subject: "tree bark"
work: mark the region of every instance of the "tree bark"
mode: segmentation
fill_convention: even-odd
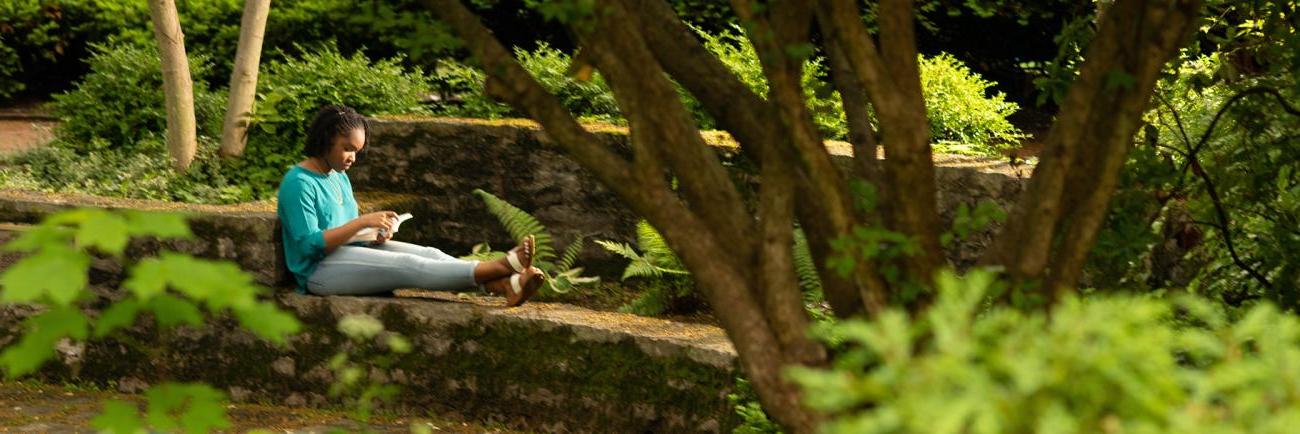
[[[1088,252],[1103,219],[1131,141],[1163,65],[1175,54],[1193,30],[1203,4],[1198,0],[1118,0],[1110,6],[1093,41],[1089,45],[1079,76],[1071,86],[1056,120],[1049,131],[1039,163],[1030,182],[1001,234],[983,262],[1003,266],[1013,279],[1024,282],[1041,281],[1052,298],[1072,289],[1077,283]]]
[[[178,14],[173,0],[149,0],[149,4],[155,37],[158,44],[161,60],[167,116],[167,145],[173,168],[178,171],[185,171],[193,160],[197,147],[195,114],[193,102],[192,83],[184,43],[184,36],[180,26]]]
[[[266,22],[271,0],[246,0],[240,27],[240,36],[234,65],[230,80],[230,95],[223,125],[221,142],[219,152],[222,157],[236,157],[241,156],[246,146],[247,132],[255,97],[258,72]]]

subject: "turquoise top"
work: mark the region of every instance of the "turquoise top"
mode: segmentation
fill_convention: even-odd
[[[326,254],[325,249],[324,231],[340,226],[358,217],[358,209],[349,179],[345,173],[332,171],[328,174],[319,174],[295,164],[285,175],[279,187],[277,212],[281,225],[281,238],[284,248],[286,264],[297,280],[299,293],[305,293],[308,279]]]

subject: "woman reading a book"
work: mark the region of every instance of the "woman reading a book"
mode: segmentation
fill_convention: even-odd
[[[434,290],[461,290],[479,286],[491,293],[504,296],[509,306],[521,305],[538,290],[544,277],[540,270],[531,266],[535,240],[529,235],[503,258],[492,261],[469,261],[455,258],[435,248],[390,240],[398,217],[393,211],[381,211],[360,215],[346,171],[368,144],[368,124],[363,116],[346,106],[326,106],[317,113],[310,125],[304,151],[306,158],[288,170],[280,184],[277,209],[287,265],[297,280],[298,291],[324,295],[362,295],[388,292],[400,288],[418,288]],[[354,241],[358,234],[375,233],[369,241]]]

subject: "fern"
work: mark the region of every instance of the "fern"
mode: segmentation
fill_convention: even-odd
[[[585,242],[588,235],[586,234],[581,234],[570,243],[566,248],[557,265],[558,270],[562,272],[572,269],[576,262],[578,256],[585,247]]]
[[[794,263],[800,286],[805,293],[821,293],[822,289],[822,283],[804,233],[799,227],[794,230],[794,248],[793,255]]]
[[[476,189],[472,192],[481,198],[485,203],[490,213],[494,215],[503,225],[514,240],[519,240],[530,234],[535,236],[535,252],[533,262],[550,262],[555,256],[552,237],[543,225],[533,216],[509,203],[481,189]]]

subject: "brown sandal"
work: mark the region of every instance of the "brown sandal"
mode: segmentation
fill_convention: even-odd
[[[484,283],[484,287],[489,292],[506,298],[506,306],[511,307],[519,306],[536,294],[544,282],[545,278],[544,273],[536,267],[530,267],[522,273],[516,273],[509,276]]]
[[[515,273],[522,273],[526,270],[532,267],[532,262],[535,255],[535,247],[536,243],[534,235],[526,235],[521,241],[519,245],[507,252],[505,257],[506,265]]]

